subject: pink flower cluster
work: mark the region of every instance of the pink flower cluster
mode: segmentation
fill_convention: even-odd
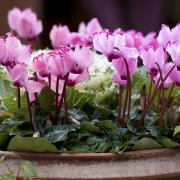
[[[59,48],[62,44],[67,45],[73,46],[80,45],[91,45],[92,43],[92,38],[93,34],[102,30],[102,28],[99,22],[96,18],[93,18],[87,25],[83,22],[80,23],[78,32],[70,32],[69,28],[65,25],[66,26],[58,25],[60,26],[54,25],[52,28],[50,32],[50,37],[51,43],[54,48]]]
[[[136,72],[137,66],[138,58],[141,58],[142,62],[146,68],[148,73],[149,73],[155,82],[157,82],[161,73],[163,78],[167,75],[169,71],[174,65],[176,66],[171,73],[164,83],[164,87],[168,88],[170,84],[175,83],[178,85],[180,84],[180,58],[179,60],[180,54],[180,43],[179,38],[180,30],[180,26],[178,25],[174,28],[171,31],[168,26],[163,25],[157,37],[155,37],[155,33],[151,33],[144,37],[140,32],[131,31],[123,32],[122,30],[118,29],[113,32],[109,32],[109,30],[103,30],[93,35],[93,47],[99,52],[103,53],[107,58],[111,62],[115,69],[114,76],[114,82],[118,84],[125,85],[127,84],[127,72],[126,68],[125,61],[126,60],[128,64],[129,72],[131,76]]]
[[[89,47],[85,47],[81,48],[77,47],[73,50],[66,46],[61,45],[61,47],[57,49],[52,50],[46,53],[42,53],[37,56],[33,59],[33,64],[34,70],[37,74],[43,78],[51,76],[53,83],[54,81],[53,80],[58,79],[64,81],[68,74],[68,80],[67,84],[71,86],[72,86],[87,79],[88,77],[88,70],[89,66],[93,63],[93,58],[92,53]]]
[[[57,49],[62,47],[62,45],[66,45],[70,47],[75,47],[75,50],[69,49],[67,54],[62,58],[67,64],[63,64],[63,62],[57,60],[58,53],[50,52],[47,54],[42,54],[35,58],[34,63],[42,64],[46,67],[45,69],[37,65],[35,69],[38,73],[38,68],[43,69],[44,74],[39,73],[43,77],[48,75],[50,70],[54,76],[64,77],[63,73],[71,72],[69,77],[72,78],[69,82],[76,84],[72,79],[76,80],[83,78],[78,76],[77,75],[77,71],[80,76],[82,74],[87,76],[87,68],[91,63],[83,57],[88,56],[90,49],[84,47],[89,47],[93,48],[99,52],[104,54],[114,67],[115,71],[113,77],[116,84],[127,85],[127,78],[126,61],[128,65],[129,73],[131,76],[136,72],[138,59],[141,58],[144,65],[155,82],[157,82],[160,76],[166,76],[170,68],[174,65],[176,66],[164,83],[165,89],[174,82],[178,85],[180,84],[180,40],[179,36],[180,32],[180,25],[178,25],[172,29],[165,25],[164,24],[156,38],[156,33],[153,32],[148,34],[147,36],[143,36],[141,32],[137,32],[133,30],[125,31],[118,29],[111,33],[108,29],[103,29],[99,22],[96,18],[94,18],[86,24],[84,22],[80,23],[78,32],[70,32],[68,26],[56,25],[53,26],[50,32],[50,38],[53,48]],[[18,33],[20,37],[28,39],[36,38],[38,34],[42,31],[42,25],[41,21],[38,21],[36,14],[29,9],[22,11],[17,8],[14,8],[8,12],[8,20],[10,27]],[[8,54],[13,56],[9,58],[4,57],[6,53],[3,49],[1,65],[9,65],[13,60],[17,53],[10,48]],[[26,55],[28,52],[26,45],[21,47],[25,49],[18,55],[19,57],[15,59],[21,63],[27,64]],[[1,49],[10,44],[15,43],[19,43],[16,49],[20,48],[20,42],[9,42],[9,36],[4,44],[2,37],[0,43],[5,45],[1,45]],[[70,71],[72,63],[71,59],[73,59],[77,62],[75,67]],[[66,72],[60,72],[59,68],[67,66],[69,66]],[[44,64],[47,62],[52,65],[50,67]],[[83,46],[82,50],[79,46]],[[46,60],[39,60],[44,59]]]
[[[43,82],[38,82],[38,80],[34,80],[34,78],[30,77],[28,73],[27,66],[30,62],[31,56],[31,46],[27,45],[23,45],[18,38],[13,35],[9,33],[6,37],[1,37],[0,40],[0,65],[5,66],[6,68],[10,78],[13,82],[14,86],[24,89],[29,93],[29,98],[30,98],[32,102],[34,99],[34,95],[35,93],[39,93],[44,86]]]

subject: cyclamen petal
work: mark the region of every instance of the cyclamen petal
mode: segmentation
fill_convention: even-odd
[[[70,58],[66,56],[66,53],[65,53],[62,55],[57,53],[56,50],[54,51],[52,51],[48,54],[50,55],[49,62],[48,61],[49,65],[50,71],[52,75],[57,77],[63,80],[67,74],[71,72],[72,68],[74,65],[74,61]]]
[[[23,87],[24,87],[26,82],[28,79],[28,74],[27,70],[25,66],[21,64],[19,64],[15,65],[11,70],[9,67],[8,72],[8,73],[13,82],[14,86]]]
[[[80,74],[86,69],[90,66],[91,66],[94,61],[94,59],[91,51],[89,47],[85,47],[81,48],[80,47],[76,47],[74,51],[72,50],[68,52],[65,56],[66,59],[72,59],[70,60],[74,61],[74,65],[71,72],[76,74]]]
[[[32,94],[36,93],[40,93],[40,92],[45,86],[45,84],[44,83],[32,80],[27,80],[25,83],[24,88],[25,86],[25,88],[28,92],[28,93]]]
[[[89,74],[86,68],[81,74],[76,74],[70,73],[69,76],[67,84],[70,86],[73,86],[80,82],[82,82],[86,80],[87,80]]]
[[[18,21],[21,15],[21,13],[20,9],[19,9],[16,7],[14,8],[10,11],[8,13],[8,23],[10,27],[12,30],[16,30],[18,25]]]
[[[168,28],[170,27],[166,25],[162,25],[161,29],[157,38],[158,42],[165,48],[167,48],[168,44],[180,43],[180,39],[179,35],[180,31],[180,26],[179,24],[177,25],[172,29]]]
[[[172,72],[171,71],[170,77],[174,83],[178,86],[180,86],[180,72],[177,68],[176,66]]]
[[[162,47],[157,48],[159,49],[154,50],[154,49],[150,47],[148,50],[143,50],[140,52],[140,56],[143,62],[143,63],[146,67],[148,71],[153,77],[157,75],[158,73],[158,68],[157,63],[160,67],[160,68],[165,64],[166,60],[166,54],[163,49]]]
[[[168,26],[163,24],[160,31],[159,30],[159,34],[157,38],[158,42],[164,47],[167,48],[165,47],[169,44],[168,43],[172,41],[172,33],[169,27]]]
[[[8,64],[7,57],[8,59],[7,55],[8,55],[5,43],[5,40],[2,38],[0,38],[0,64],[6,66],[4,65],[8,65]]]
[[[49,60],[49,56],[50,58],[49,54],[41,53],[41,54],[35,57],[34,56],[33,63],[33,67],[36,72],[42,77],[48,77],[49,73],[50,75]]]
[[[166,51],[167,49],[167,51],[170,55],[173,61],[177,67],[178,70],[180,70],[180,44],[171,44],[173,45],[168,45]]]
[[[116,70],[113,75],[113,80],[115,84],[125,86],[127,84],[127,80],[122,79],[120,75]]]
[[[35,100],[35,94],[40,94],[41,90],[45,87],[45,84],[44,83],[32,80],[28,80],[28,82],[27,80],[24,86],[24,87],[28,93],[29,98],[30,102],[36,101]]]
[[[102,31],[102,28],[97,18],[94,18],[90,20],[87,25],[86,29],[88,36],[91,36],[95,33]],[[81,26],[81,32],[82,30],[82,24]]]
[[[112,62],[112,64],[115,69],[119,74],[121,80],[126,80],[127,78],[127,71],[125,62],[123,58],[118,58],[120,59],[114,59]],[[130,75],[131,76],[136,72],[137,68],[137,60],[135,59],[131,59],[133,58],[125,60],[127,61],[127,62]]]
[[[57,48],[61,47],[62,44],[68,45],[70,42],[70,32],[68,27],[67,26],[63,26],[59,25],[60,26],[54,25],[51,30],[50,33],[50,37],[51,43],[53,47],[53,48]]]

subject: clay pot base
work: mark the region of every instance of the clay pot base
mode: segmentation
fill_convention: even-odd
[[[65,179],[66,180],[96,180],[94,179],[103,180],[144,180],[142,179],[151,180],[180,180],[180,148],[172,149],[165,148],[167,149],[144,150],[138,151],[133,151],[125,152],[121,154],[105,153],[80,153],[72,154],[64,153],[60,154],[56,153],[34,153],[16,152],[0,151],[0,155],[5,155],[6,158],[6,162],[13,171],[16,172],[18,171],[18,164],[25,160],[30,160],[35,166],[37,170],[38,178],[35,179],[46,179],[53,180],[57,179],[61,180]],[[7,168],[4,166],[0,166],[0,174],[7,172]]]

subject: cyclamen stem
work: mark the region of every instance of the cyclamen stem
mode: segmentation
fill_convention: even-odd
[[[162,90],[162,102],[161,106],[163,106],[164,102],[165,104],[164,99],[164,84],[163,79],[162,72],[159,65],[158,64],[158,63],[155,64],[159,67],[158,68],[160,75],[160,79],[162,83],[161,89],[159,90]]]
[[[129,74],[129,96],[128,109],[128,118],[130,118],[131,104],[131,78]]]
[[[160,110],[161,106],[160,108],[161,102],[161,90],[159,90],[158,95],[158,96],[157,109]]]
[[[59,116],[58,109],[58,105],[59,91],[59,77],[57,77],[56,84],[56,120],[55,125],[57,125],[58,119],[58,114]]]
[[[158,63],[155,64],[157,65],[160,75],[161,84],[162,84],[159,90],[161,94],[162,91],[162,99],[161,103],[160,118],[160,122],[162,122],[163,116],[163,111],[165,102],[164,89],[164,85],[162,73],[161,69]]]
[[[67,93],[65,88],[64,95],[64,104],[65,118],[65,122],[67,122],[68,117],[67,104]]]
[[[123,110],[122,120],[121,121],[121,125],[124,126],[124,121],[126,112],[126,108],[128,99],[128,91],[129,93],[128,89],[129,87],[127,83],[127,86],[125,98]]]
[[[17,87],[17,93],[18,105],[18,109],[22,108],[21,107],[21,102],[20,91],[20,87]]]
[[[160,119],[159,123],[157,123],[161,126],[163,122],[162,120],[165,112],[168,105],[169,99],[172,93],[175,86],[175,83],[173,83],[173,84],[166,99],[164,102],[163,106],[162,104],[163,108],[162,106],[162,112],[161,116],[162,116]]]
[[[121,116],[122,100],[123,88],[123,86],[121,85],[119,85],[119,103],[118,101],[119,105],[118,118],[118,119],[121,125],[122,124],[123,124]]]
[[[68,73],[65,78],[63,88],[61,97],[60,102],[58,106],[58,116],[59,114],[59,113],[61,110],[64,97],[66,93],[66,88],[69,75]]]
[[[40,106],[40,103],[38,97],[38,93],[34,93],[35,99],[35,104],[38,106]],[[37,73],[34,73],[35,80],[38,81]]]
[[[163,83],[164,83],[171,73],[176,66],[174,65],[169,71],[165,77],[162,81],[160,85],[159,86],[160,78],[159,79],[156,86],[151,98],[144,110],[141,116],[139,123],[139,125],[144,125],[144,119],[145,115],[153,101],[155,97],[158,92],[158,91],[161,87]]]
[[[150,84],[147,100],[147,104],[149,102],[151,95],[152,87],[153,81],[151,77]]]
[[[131,117],[130,116],[131,101],[131,77],[130,76],[129,67],[126,59],[123,58],[124,61],[126,66],[127,80],[127,86],[125,100],[123,112],[123,118],[122,116],[123,122],[125,117],[126,112],[127,100],[128,102],[128,117],[127,118]]]
[[[48,88],[48,114],[50,120],[51,117],[51,74],[49,74],[48,79],[49,83]]]
[[[33,127],[32,118],[32,114],[31,105],[28,92],[26,91],[27,104],[28,106],[29,120],[31,128]]]

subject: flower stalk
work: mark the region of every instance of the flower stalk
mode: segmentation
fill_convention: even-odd
[[[147,104],[141,116],[139,123],[140,127],[142,125],[144,125],[144,119],[147,112],[154,99],[157,94],[159,90],[162,86],[163,84],[169,76],[173,70],[176,66],[175,65],[173,66],[172,67],[164,78],[161,83],[160,82],[160,78],[159,78],[153,93],[152,94],[152,95],[149,102]],[[160,83],[160,85],[158,84]]]
[[[17,87],[17,95],[18,105],[18,109],[22,108],[21,107],[21,102],[20,91],[20,87]]]

